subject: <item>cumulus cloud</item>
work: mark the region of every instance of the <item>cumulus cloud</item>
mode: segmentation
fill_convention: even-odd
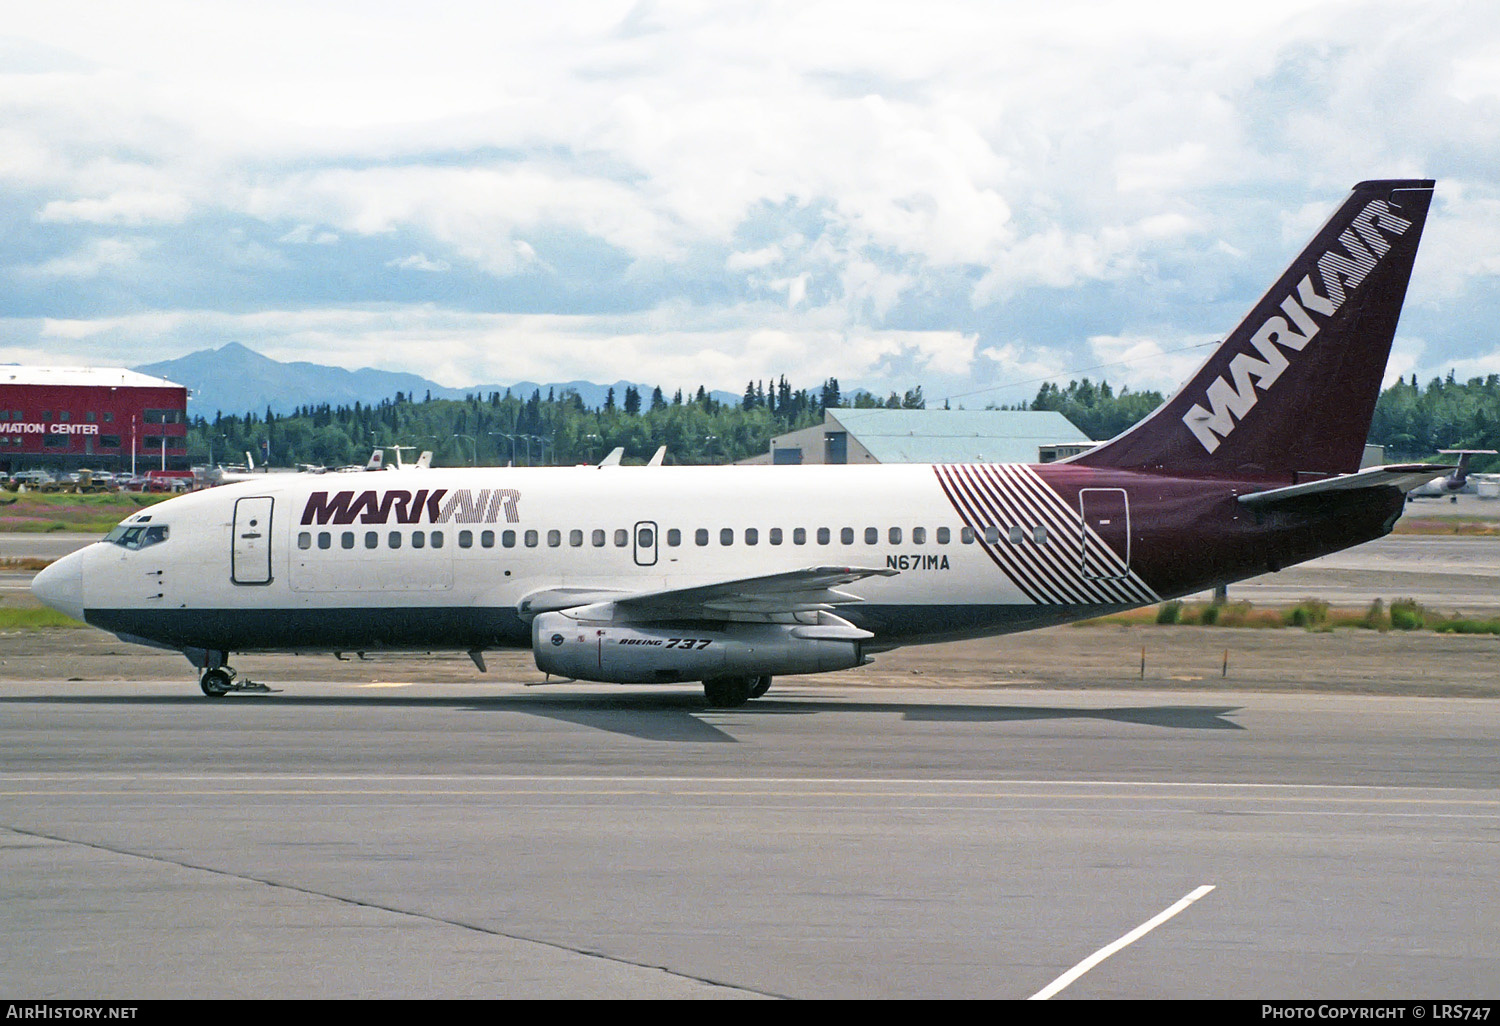
[[[959,393],[1018,376],[1069,372],[1118,356],[1110,381],[1155,388],[1181,368],[1170,352],[1242,313],[1357,178],[1423,174],[1443,180],[1411,291],[1420,321],[1421,366],[1487,359],[1497,340],[1476,334],[1500,290],[1500,137],[1500,14],[1477,0],[1342,4],[1273,0],[1230,12],[1185,2],[1143,10],[1071,1],[1029,9],[953,0],[922,6],[836,0],[784,6],[741,0],[704,7],[581,0],[528,9],[476,3],[291,6],[158,0],[116,8],[61,0],[9,12],[0,87],[0,206],[14,230],[0,242],[0,314],[14,324],[92,320],[115,342],[154,360],[210,344],[232,325],[289,358],[376,351],[391,367],[442,365],[477,378],[500,351],[534,377],[687,375],[689,382],[738,390],[745,375]],[[186,315],[170,334],[126,339],[141,309]],[[321,313],[317,332],[276,325],[295,304]],[[547,338],[546,368],[517,340]]]
[[[151,247],[151,241],[129,238],[103,238],[94,240],[82,248],[66,255],[51,259],[26,270],[28,274],[42,277],[93,278],[110,271],[125,269],[139,261],[143,252]]]
[[[184,220],[191,207],[184,197],[175,194],[138,191],[127,191],[104,197],[73,200],[54,200],[46,203],[36,218],[42,222],[99,224],[104,225],[141,225],[149,223],[175,224]]]
[[[439,273],[449,270],[452,266],[445,261],[429,259],[424,253],[416,253],[404,258],[387,261],[385,266],[401,270],[408,270],[433,273]]]

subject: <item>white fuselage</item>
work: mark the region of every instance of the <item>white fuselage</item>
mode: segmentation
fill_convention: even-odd
[[[123,636],[178,648],[303,650],[528,646],[527,614],[609,596],[674,589],[820,566],[885,568],[899,573],[860,581],[843,590],[862,601],[838,608],[842,615],[877,634],[873,647],[1005,631],[1074,618],[1080,608],[1120,608],[1156,598],[1138,582],[1084,582],[1080,518],[1065,506],[1016,503],[1006,524],[968,527],[929,465],[856,467],[571,468],[432,470],[330,476],[280,475],[195,493],[148,508],[121,528],[158,527],[158,542],[137,547],[101,542],[77,555],[79,616]],[[1059,583],[1071,575],[1076,600],[1039,604],[997,567],[997,549],[1034,561]]]

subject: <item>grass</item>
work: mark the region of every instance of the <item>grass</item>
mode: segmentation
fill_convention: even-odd
[[[0,631],[11,630],[31,630],[49,628],[78,628],[86,625],[50,608],[39,607],[0,608]]]
[[[1393,533],[1397,535],[1428,535],[1493,537],[1500,538],[1500,520],[1427,517],[1416,517],[1404,516],[1395,526]]]
[[[49,566],[54,560],[37,557],[0,557],[0,571],[7,572],[22,572],[37,573]]]
[[[1365,609],[1338,609],[1319,599],[1309,598],[1285,608],[1255,608],[1249,602],[1213,603],[1185,603],[1178,600],[1076,623],[1079,627],[1113,625],[1133,626],[1168,625],[1273,629],[1296,628],[1312,631],[1330,631],[1336,629],[1360,629],[1384,632],[1394,630],[1429,630],[1440,633],[1500,635],[1500,618],[1482,619],[1437,613],[1410,599],[1397,599],[1388,605],[1378,598]]]
[[[104,534],[121,520],[143,508],[172,497],[168,494],[116,493],[89,495],[27,492],[23,493],[0,493],[0,531],[11,532],[42,533],[61,531]]]

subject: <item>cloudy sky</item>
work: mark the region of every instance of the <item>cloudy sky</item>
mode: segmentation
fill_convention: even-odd
[[[587,378],[742,390],[747,380],[780,374],[809,387],[829,376],[878,391],[913,387],[973,407],[1028,399],[1041,379],[1083,376],[1167,390],[1237,321],[1356,180],[1419,175],[1440,180],[1390,373],[1500,373],[1500,7],[1488,2],[1381,3],[1272,0],[1237,5],[1080,3],[566,0],[550,3],[137,1],[9,4],[0,32],[0,362],[132,365],[239,340],[273,358],[417,372],[446,384]]]

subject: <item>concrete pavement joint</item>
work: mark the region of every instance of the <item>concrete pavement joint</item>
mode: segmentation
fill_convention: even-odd
[[[350,906],[370,909],[458,928],[502,939],[532,944],[630,967],[657,971],[680,979],[766,997],[785,999],[789,996],[681,972],[664,966],[634,961],[599,951],[516,934],[464,921],[426,914],[274,880],[230,871],[100,843],[81,840],[0,823],[0,828],[16,834],[210,874],[333,901]]]

